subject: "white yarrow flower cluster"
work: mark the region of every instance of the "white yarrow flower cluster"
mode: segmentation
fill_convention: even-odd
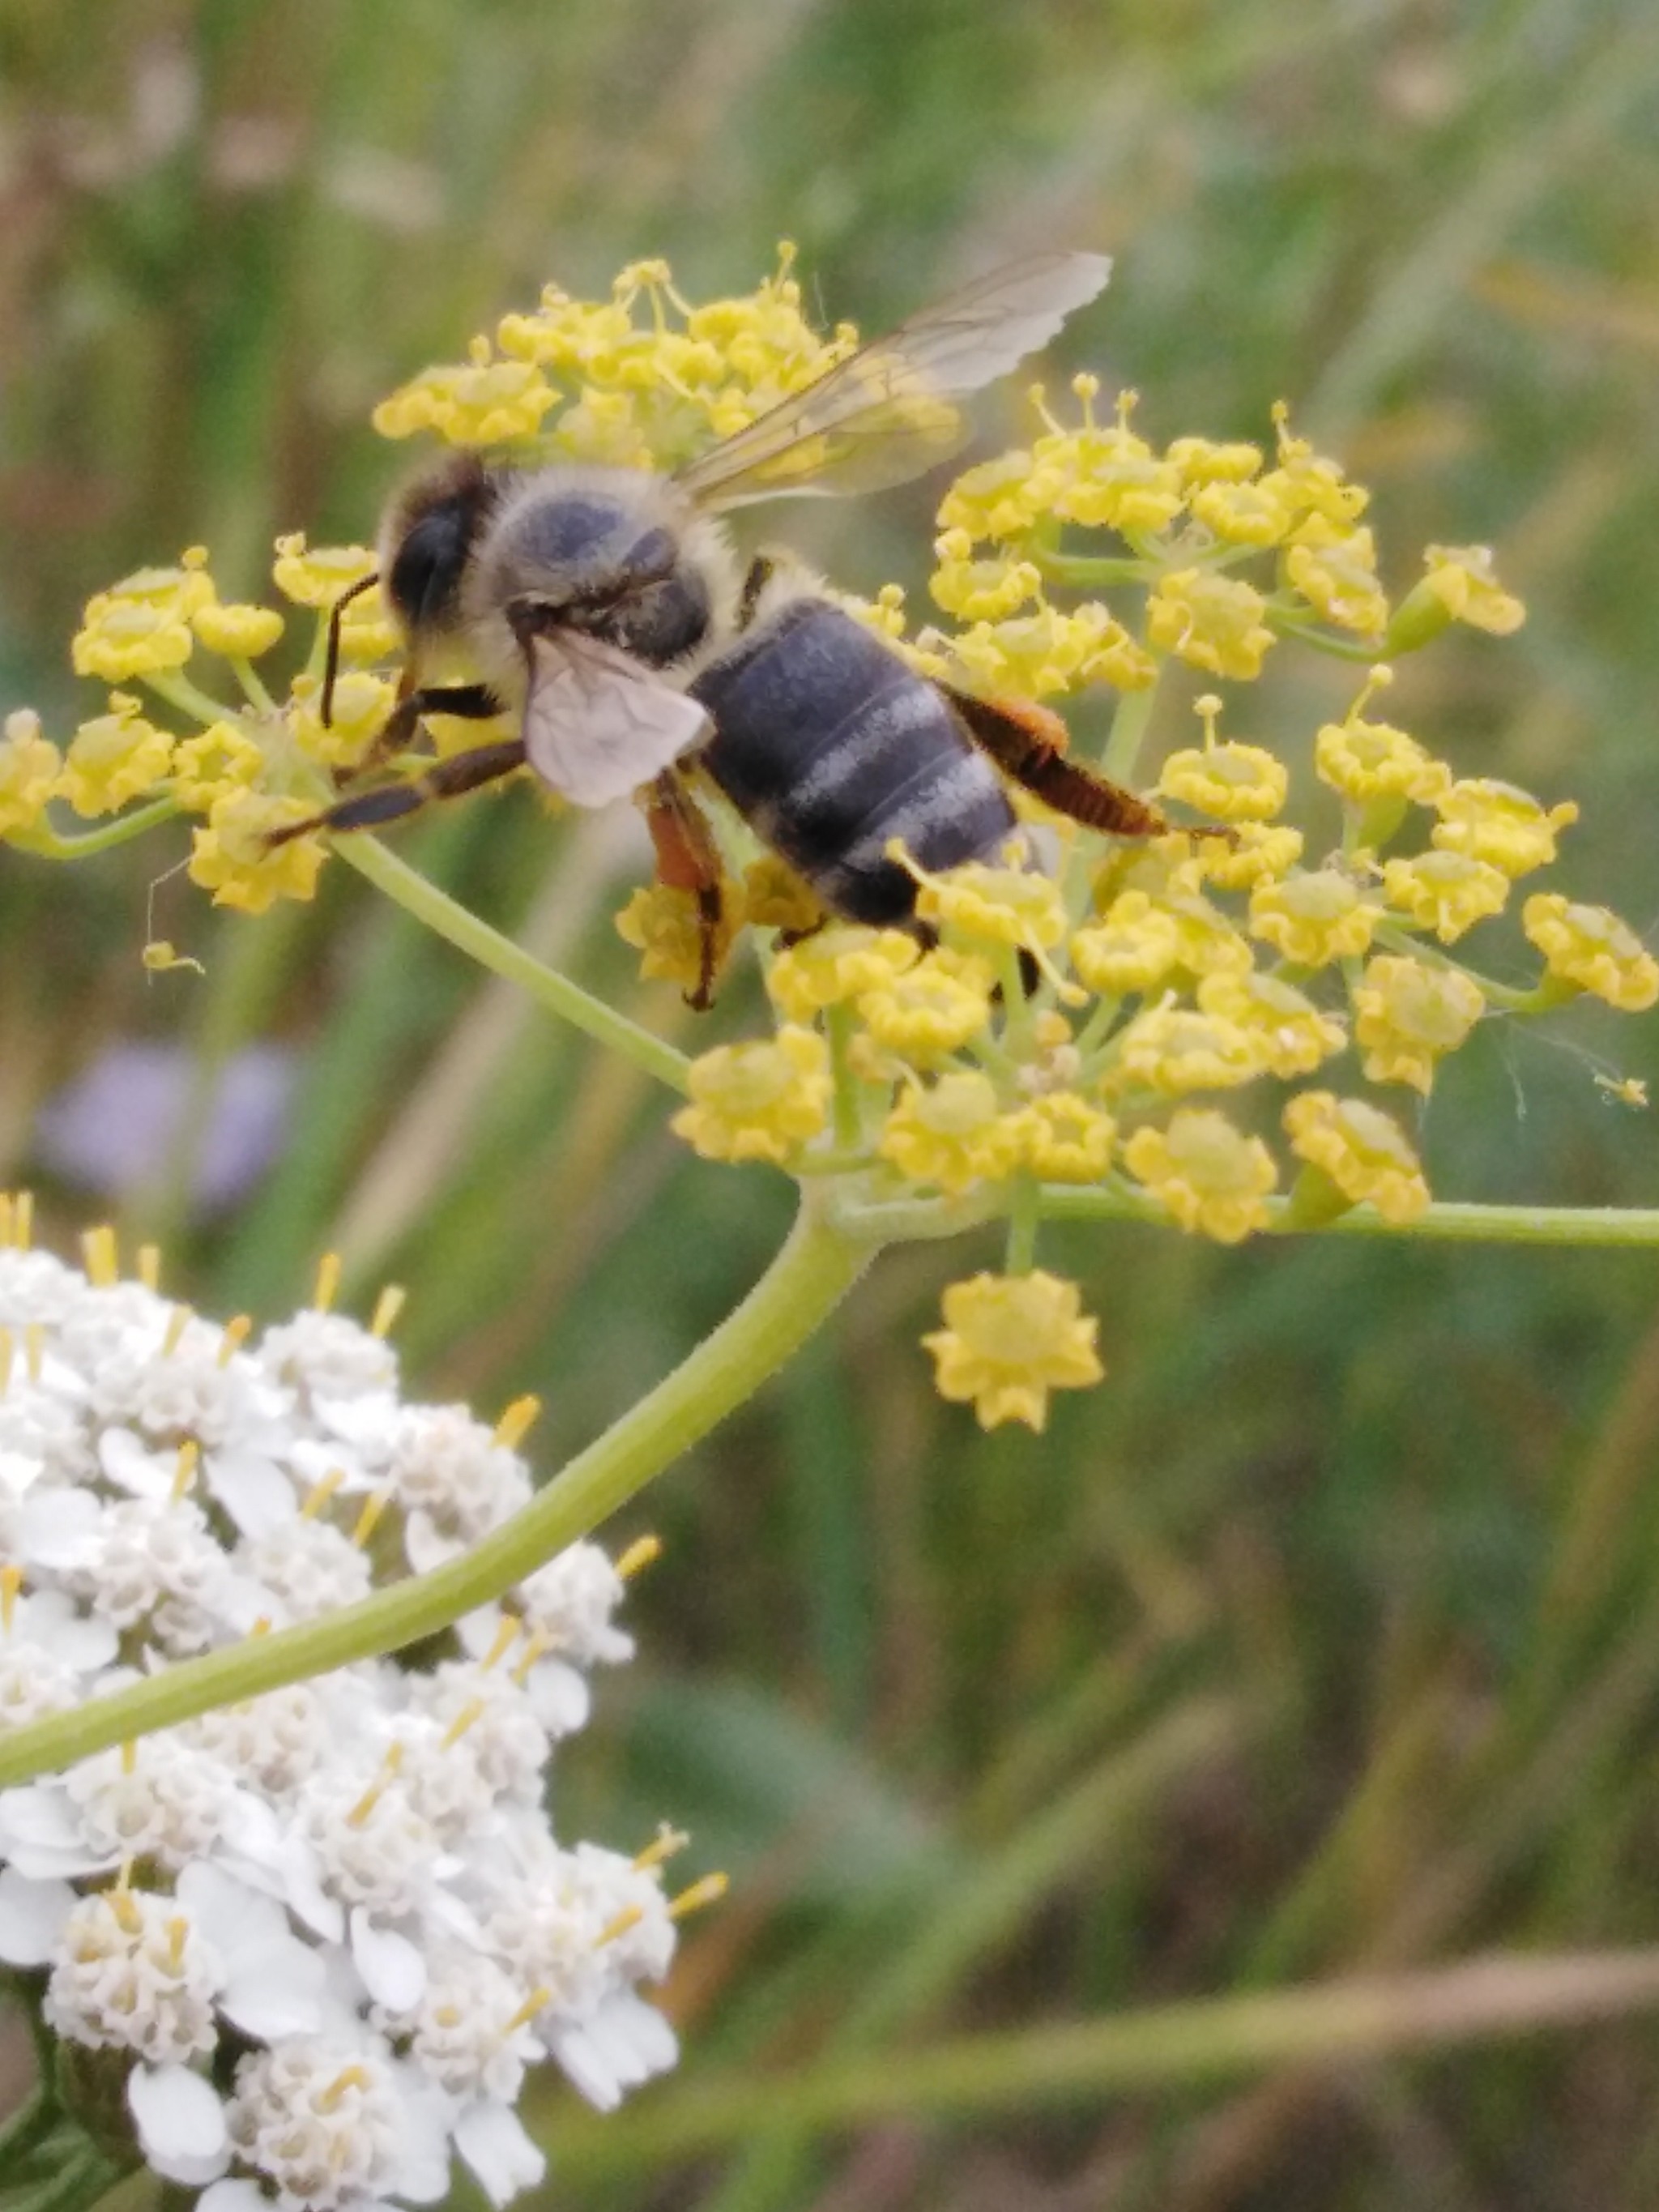
[[[488,1607],[459,1623],[452,1655],[417,1672],[379,1661],[283,1689],[0,1795],[0,1962],[43,1976],[42,2016],[55,2034],[121,2069],[136,2137],[155,2172],[202,2191],[201,2212],[368,2212],[444,2197],[458,2154],[496,2205],[542,2179],[544,2161],[514,2113],[526,2069],[549,2055],[601,2107],[675,2061],[673,2033],[638,1991],[667,1971],[676,1926],[660,1879],[669,1841],[633,1860],[589,1844],[559,1845],[544,1812],[551,1746],[587,1717],[587,1668],[629,1657],[632,1642],[613,1624],[623,1577],[598,1547],[580,1543],[529,1577],[507,1609]],[[208,1324],[140,1284],[116,1280],[111,1249],[91,1241],[92,1279],[42,1254],[0,1245],[0,1729],[59,1712],[187,1656],[348,1604],[381,1580],[445,1559],[498,1525],[531,1494],[511,1416],[492,1431],[463,1409],[404,1404],[394,1354],[380,1334],[326,1311],[307,1311],[260,1337]]]

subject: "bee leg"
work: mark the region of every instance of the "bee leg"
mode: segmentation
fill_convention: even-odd
[[[317,830],[347,831],[378,826],[402,818],[430,803],[454,798],[508,775],[525,763],[523,740],[514,739],[477,748],[443,759],[424,774],[352,796],[319,813],[267,834],[266,848],[275,848]]]
[[[330,611],[325,661],[320,705],[320,717],[325,726],[332,726],[333,703],[341,655],[341,632],[343,611],[349,604],[380,582],[378,572],[372,572],[347,588],[332,605]]]
[[[719,853],[707,818],[682,777],[671,769],[653,780],[645,807],[647,823],[656,854],[658,880],[666,887],[693,891],[696,900],[700,944],[700,974],[696,991],[686,994],[687,1004],[702,1012],[712,1006],[714,982],[724,953],[726,905]]]
[[[1166,833],[1172,826],[1158,811],[1095,770],[1066,757],[1066,726],[1050,711],[1030,702],[989,702],[944,685],[940,687],[972,738],[1011,781],[1060,814],[1087,827],[1122,836],[1151,836]],[[1224,829],[1195,833],[1231,836]]]
[[[505,712],[505,705],[486,684],[416,687],[404,693],[360,760],[346,769],[335,771],[337,783],[346,782],[375,768],[409,744],[423,717],[429,713],[447,714],[463,720],[486,720]]]

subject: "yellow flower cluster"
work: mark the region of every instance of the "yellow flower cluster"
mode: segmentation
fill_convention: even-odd
[[[1347,708],[1312,734],[1312,777],[1292,805],[1293,732],[1223,733],[1223,698],[1199,699],[1200,740],[1165,757],[1155,787],[1203,827],[1110,844],[1060,821],[1058,866],[1040,866],[1025,844],[939,875],[890,846],[915,879],[914,925],[872,929],[826,915],[806,885],[769,855],[725,887],[720,943],[708,947],[693,894],[662,883],[635,891],[617,921],[647,976],[692,991],[746,931],[762,941],[774,1030],[696,1059],[675,1128],[705,1159],[757,1163],[834,1184],[852,1203],[921,1212],[941,1227],[1008,1218],[1008,1267],[953,1285],[930,1346],[943,1395],[973,1404],[981,1423],[1044,1423],[1052,1393],[1094,1382],[1103,1370],[1077,1289],[1034,1264],[1038,1224],[1060,1203],[1159,1219],[1224,1243],[1365,1206],[1405,1226],[1431,1202],[1423,1170],[1401,1125],[1359,1084],[1428,1093],[1442,1065],[1490,1015],[1528,1016],[1585,993],[1628,1012],[1659,1002],[1659,963],[1616,915],[1550,890],[1526,896],[1518,919],[1540,961],[1529,984],[1500,985],[1462,961],[1462,940],[1510,907],[1511,884],[1551,865],[1576,806],[1455,771],[1417,736],[1376,714],[1390,666],[1380,659]],[[1033,442],[959,475],[939,507],[933,598],[951,624],[906,638],[902,592],[890,585],[853,610],[926,673],[978,695],[1032,703],[1102,684],[1118,695],[1108,772],[1133,783],[1152,691],[1172,660],[1221,685],[1253,680],[1283,646],[1396,659],[1456,622],[1502,636],[1524,617],[1484,547],[1430,547],[1421,577],[1391,601],[1362,488],[1293,431],[1281,406],[1263,446],[1183,435],[1160,447],[1137,428],[1133,392],[1101,420],[1097,380],[1082,376],[1070,422],[1043,406]],[[71,659],[102,696],[61,744],[15,713],[0,732],[0,838],[54,854],[101,848],[171,814],[191,817],[190,874],[217,902],[257,914],[278,898],[312,896],[325,848],[316,834],[271,838],[321,811],[364,762],[398,773],[376,750],[396,699],[400,634],[379,586],[359,590],[341,614],[330,715],[321,697],[331,614],[374,568],[367,544],[312,546],[297,533],[276,542],[270,605],[222,599],[202,548],[127,577],[89,601]],[[373,419],[389,439],[427,433],[451,446],[668,471],[741,428],[848,355],[855,333],[812,330],[788,249],[752,294],[690,304],[660,260],[633,263],[598,303],[549,287],[538,303],[392,394]],[[426,757],[497,733],[439,720],[415,741]],[[71,836],[53,823],[54,806],[101,826]]]

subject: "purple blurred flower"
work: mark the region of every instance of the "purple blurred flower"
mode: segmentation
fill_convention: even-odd
[[[112,1044],[42,1109],[36,1126],[36,1149],[42,1164],[67,1182],[117,1199],[163,1175],[180,1135],[197,1073],[191,1057],[180,1048],[163,1043],[128,1042]],[[187,1182],[193,1207],[209,1213],[233,1204],[257,1182],[281,1152],[298,1066],[295,1054],[275,1046],[258,1044],[236,1054],[222,1071],[207,1106]]]

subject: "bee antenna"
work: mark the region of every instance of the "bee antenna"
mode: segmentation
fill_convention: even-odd
[[[320,706],[321,720],[325,727],[331,726],[334,695],[338,675],[341,629],[343,611],[350,603],[379,582],[378,572],[370,572],[346,589],[332,605],[330,615],[326,654]]]

